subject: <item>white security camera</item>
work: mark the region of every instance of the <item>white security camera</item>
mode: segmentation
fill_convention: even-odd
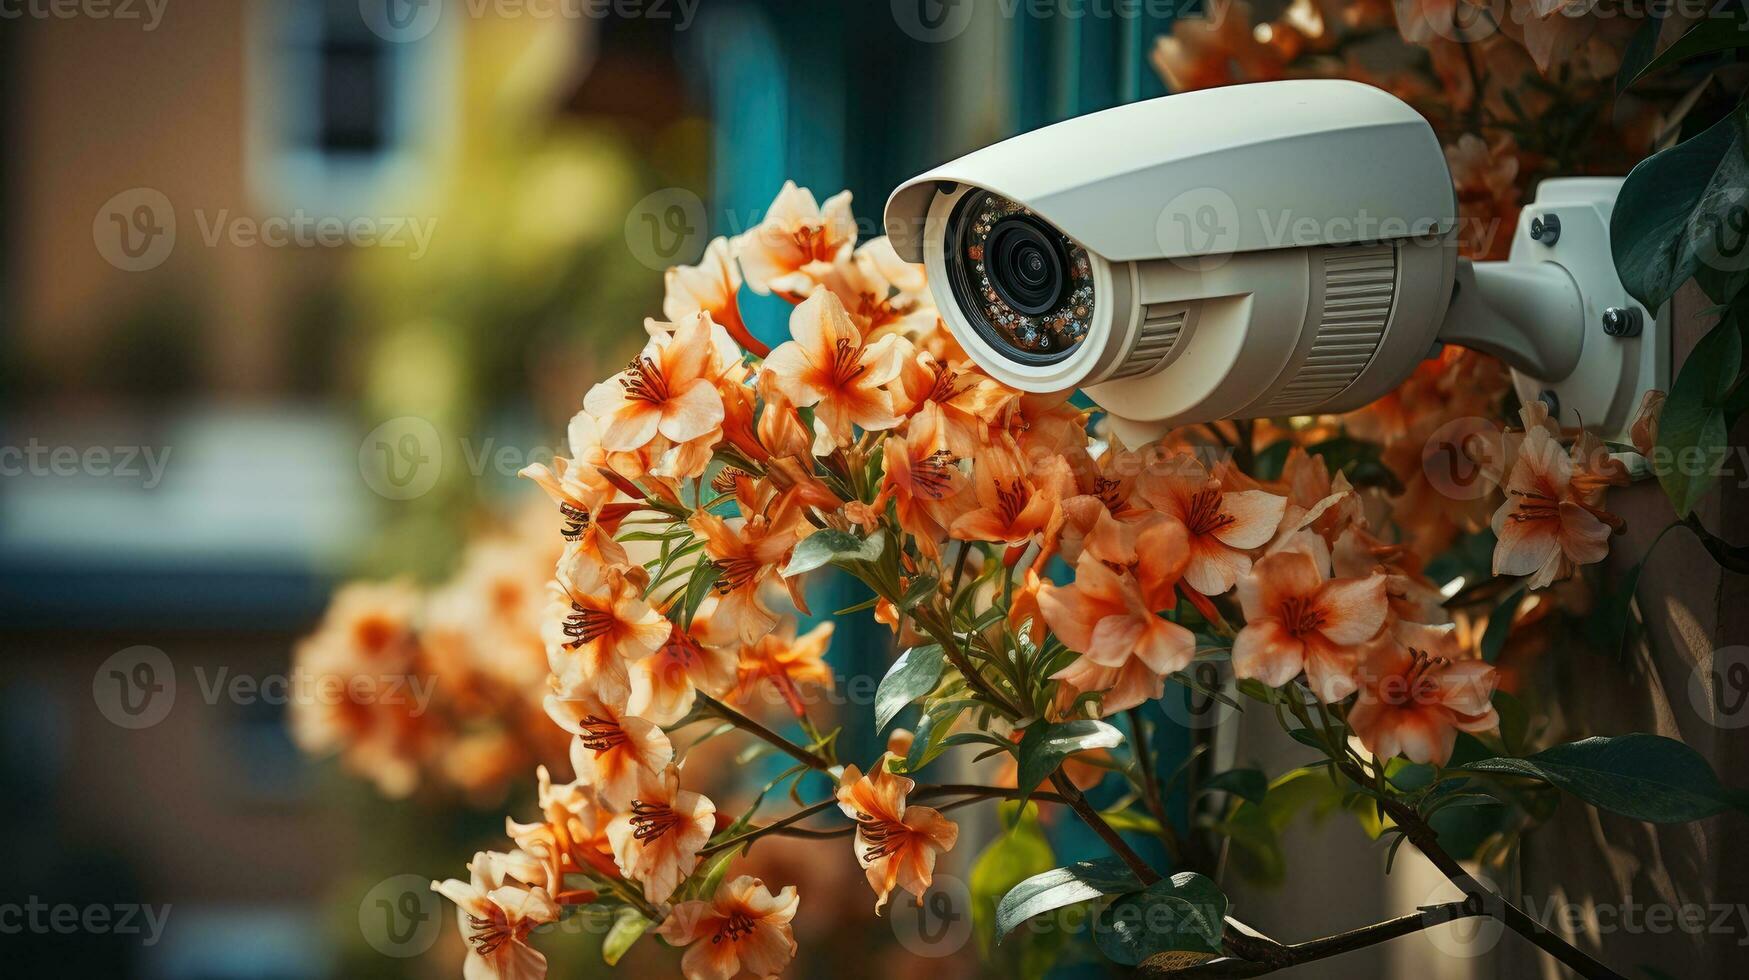
[[[1459,226],[1451,176],[1440,144],[1424,118],[1394,96],[1364,84],[1333,80],[1295,80],[1230,86],[1133,103],[1062,122],[997,143],[915,177],[895,190],[886,207],[886,230],[900,257],[925,264],[938,307],[962,347],[987,372],[1012,387],[1037,393],[1081,388],[1111,416],[1121,438],[1138,445],[1177,425],[1226,418],[1290,416],[1351,410],[1387,394],[1444,340],[1496,353],[1515,369],[1523,396],[1548,401],[1562,422],[1619,434],[1643,390],[1663,384],[1669,370],[1662,331],[1618,281],[1611,257],[1607,224],[1620,179],[1546,180],[1521,218],[1508,262],[1473,263],[1457,258]]]

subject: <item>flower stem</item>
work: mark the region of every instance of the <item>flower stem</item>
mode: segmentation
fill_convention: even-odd
[[[832,764],[822,756],[795,743],[724,703],[701,692],[696,695],[706,708],[737,727],[764,740],[799,761],[815,769],[825,771],[832,768]]]
[[[1472,902],[1465,901],[1425,907],[1414,913],[1334,935],[1291,946],[1276,945],[1257,960],[1248,956],[1219,958],[1186,969],[1149,961],[1138,965],[1137,976],[1149,980],[1168,977],[1177,980],[1254,977],[1369,947],[1443,923],[1487,914]]]
[[[1166,815],[1157,776],[1153,767],[1151,754],[1147,741],[1142,714],[1139,708],[1132,708],[1127,712],[1131,727],[1131,739],[1142,784],[1142,794],[1145,805],[1160,828],[1159,836],[1174,866],[1181,866],[1184,860],[1184,847]]]
[[[1050,779],[1067,804],[1112,850],[1135,874],[1145,887],[1161,880],[1161,876],[1156,872],[1125,842],[1117,831],[1112,828],[1059,768],[1051,774]]]
[[[1410,842],[1442,873],[1465,893],[1468,901],[1477,907],[1478,912],[1497,919],[1587,980],[1626,980],[1622,976],[1557,935],[1527,913],[1474,878],[1438,842],[1437,832],[1410,806],[1389,797],[1380,800],[1381,808],[1403,832]],[[1348,761],[1340,763],[1343,772],[1360,785],[1367,785],[1366,774]]]

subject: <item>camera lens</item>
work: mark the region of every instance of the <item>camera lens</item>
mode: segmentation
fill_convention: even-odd
[[[985,249],[985,266],[992,285],[1002,299],[1019,313],[1033,315],[1046,313],[1056,306],[1066,280],[1064,262],[1058,251],[1037,226],[1037,220],[1025,215],[1004,219],[991,230]]]
[[[990,192],[972,191],[957,204],[949,221],[944,250],[949,279],[957,304],[980,335],[1007,356],[1024,363],[1045,364],[1063,360],[1086,337],[1092,321],[1094,302],[1091,260],[1085,250],[1028,209]]]

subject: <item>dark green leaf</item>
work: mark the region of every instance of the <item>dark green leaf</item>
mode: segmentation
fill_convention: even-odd
[[[781,574],[785,577],[792,577],[833,562],[854,561],[874,561],[880,557],[884,546],[884,536],[878,533],[866,539],[860,538],[851,533],[825,528],[815,532],[796,545],[789,562]]]
[[[1203,790],[1226,791],[1254,803],[1262,803],[1268,791],[1268,779],[1262,771],[1250,768],[1228,770],[1209,777],[1202,785]]]
[[[1624,91],[1644,72],[1654,58],[1657,41],[1663,21],[1661,17],[1654,16],[1646,19],[1636,31],[1623,53],[1616,80],[1616,93]]]
[[[1620,278],[1632,296],[1655,314],[1681,284],[1693,275],[1705,255],[1732,256],[1744,245],[1738,228],[1744,216],[1743,194],[1749,180],[1740,133],[1744,111],[1740,108],[1693,138],[1658,153],[1636,165],[1623,184],[1611,218],[1611,247]],[[1735,241],[1722,240],[1721,236],[1736,233]]]
[[[1114,857],[1076,863],[1032,876],[1014,886],[1003,896],[996,909],[996,927],[999,940],[1024,921],[1042,913],[1106,895],[1123,894],[1141,889],[1141,883],[1121,860]]]
[[[1686,516],[1717,477],[1720,462],[1727,451],[1727,428],[1723,408],[1742,362],[1742,336],[1732,315],[1721,319],[1695,347],[1679,372],[1659,417],[1657,449],[1654,462],[1659,479],[1679,516]]]
[[[1507,754],[1517,756],[1523,752],[1529,735],[1529,713],[1522,701],[1513,695],[1502,691],[1495,691],[1492,701],[1500,720],[1499,733]]]
[[[1720,785],[1709,764],[1697,751],[1679,741],[1643,732],[1613,737],[1596,737],[1555,746],[1524,759],[1499,758],[1477,761],[1464,767],[1468,771],[1524,776],[1544,780],[1600,808],[1632,818],[1657,823],[1685,822],[1716,814],[1732,806],[1732,795]]]
[[[1028,794],[1055,771],[1063,759],[1074,753],[1096,749],[1115,747],[1123,742],[1121,730],[1105,722],[1087,718],[1055,724],[1036,723],[1027,729],[1020,742],[1017,783],[1023,794]]]
[[[1483,659],[1490,664],[1496,661],[1508,638],[1515,614],[1527,591],[1521,587],[1513,592],[1495,608],[1489,617],[1487,626],[1480,643],[1480,652]]]
[[[940,679],[944,664],[943,650],[938,644],[910,648],[902,653],[879,683],[875,698],[875,731],[878,735],[904,707],[933,690]]]
[[[1708,54],[1749,46],[1749,33],[1744,22],[1744,10],[1740,5],[1730,4],[1721,16],[1707,15],[1662,52],[1644,63],[1644,67],[1630,71],[1632,65],[1625,55],[1618,84],[1618,91],[1624,89],[1642,77],[1679,63]],[[1649,21],[1639,33],[1644,34],[1651,28],[1655,45],[1656,28],[1663,22],[1660,18]],[[1637,37],[1630,47],[1630,52],[1640,43]]]
[[[936,591],[939,585],[939,581],[935,576],[926,574],[915,577],[901,598],[899,605],[902,610],[909,610]]]
[[[1184,872],[1117,899],[1101,912],[1096,942],[1103,953],[1121,965],[1134,966],[1156,953],[1175,951],[1218,953],[1229,902],[1213,882],[1200,874]]]

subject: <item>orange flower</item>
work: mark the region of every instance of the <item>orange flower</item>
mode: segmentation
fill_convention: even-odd
[[[736,625],[740,639],[749,644],[776,627],[776,617],[759,596],[761,587],[787,559],[801,535],[801,514],[791,495],[781,493],[766,511],[730,521],[703,509],[692,514],[688,521],[695,533],[705,540],[705,553],[720,571],[713,590],[720,599],[715,614]],[[792,594],[800,606],[799,584],[788,583]]]
[[[844,813],[857,821],[855,853],[877,897],[875,911],[881,912],[895,886],[915,895],[919,903],[931,883],[937,854],[951,850],[957,840],[958,826],[931,807],[907,805],[906,798],[915,786],[913,780],[891,773],[887,763],[895,757],[887,753],[866,777],[853,764],[845,767],[836,796]]]
[[[634,664],[633,693],[628,710],[659,724],[668,725],[677,723],[692,709],[697,691],[719,697],[735,682],[736,654],[724,628],[724,620],[713,615],[717,602],[715,596],[707,596],[695,612],[690,629],[684,630],[677,624],[672,624],[669,638],[655,654]]]
[[[602,471],[602,467],[613,468],[616,461],[600,445],[598,428],[593,417],[585,411],[576,413],[567,428],[572,457],[555,457],[552,467],[536,463],[527,466],[518,474],[536,483],[557,504],[562,520],[561,535],[567,542],[579,542],[586,550],[603,561],[623,563],[626,559],[624,549],[612,538],[625,506],[615,508],[611,503],[620,492]],[[642,466],[637,466],[635,475],[642,475]]]
[[[577,782],[594,788],[603,804],[614,809],[625,809],[643,777],[661,773],[673,758],[673,748],[666,734],[654,722],[628,714],[585,691],[567,694],[556,691],[546,696],[544,704],[547,714],[557,726],[574,735],[570,749],[570,757]]]
[[[1184,571],[1185,582],[1203,595],[1220,595],[1233,588],[1239,577],[1251,570],[1251,551],[1268,543],[1279,526],[1287,503],[1286,498],[1259,490],[1224,491],[1221,481],[1211,476],[1206,468],[1192,456],[1182,454],[1143,475],[1137,486],[1138,493],[1157,509],[1182,523],[1188,532],[1189,559]]]
[[[1322,537],[1303,531],[1255,563],[1251,571],[1238,581],[1238,594],[1247,622],[1234,641],[1231,664],[1237,677],[1257,679],[1272,687],[1284,686],[1304,670],[1314,694],[1326,702],[1334,702],[1353,692],[1360,645],[1378,635],[1387,618],[1386,577],[1379,573],[1362,580],[1331,580],[1330,556]]]
[[[661,647],[670,631],[668,621],[645,602],[640,589],[620,567],[603,564],[573,547],[560,561],[543,630],[550,668],[564,691],[590,690],[602,701],[625,704],[631,690],[626,662],[645,658]]]
[[[719,236],[709,243],[698,265],[670,267],[665,274],[665,294],[662,309],[666,320],[676,323],[693,318],[700,312],[706,313],[740,345],[760,357],[766,356],[767,348],[750,334],[739,310],[738,294],[742,281],[739,269],[730,254],[730,242]]]
[[[740,264],[749,288],[761,295],[776,293],[795,303],[810,295],[836,264],[848,258],[855,243],[857,229],[850,209],[851,195],[847,190],[827,200],[823,208],[817,205],[811,192],[786,181],[760,224],[734,240],[731,247]]]
[[[950,529],[951,537],[961,540],[987,541],[1015,546],[1024,545],[1036,536],[1054,537],[1056,523],[1061,521],[1059,503],[1074,487],[1072,475],[1062,457],[1053,457],[1034,472],[1027,472],[1012,442],[1005,440],[985,447],[975,461],[972,479],[978,507],[956,518]]]
[[[520,850],[541,864],[539,876],[548,892],[563,904],[594,897],[567,889],[563,879],[566,874],[585,874],[615,878],[619,877],[606,836],[606,828],[611,816],[597,802],[594,792],[580,782],[556,785],[552,783],[546,766],[538,766],[538,803],[543,817],[538,821],[523,824],[507,817],[506,832]],[[536,883],[532,876],[524,880]]]
[[[755,978],[771,978],[782,972],[792,960],[797,948],[790,924],[799,905],[795,887],[785,887],[774,897],[759,878],[743,875],[721,883],[711,900],[679,902],[655,931],[674,946],[690,946],[681,963],[685,980],[731,980],[744,972]],[[708,937],[710,942],[697,942]]]
[[[1607,554],[1610,525],[1600,518],[1601,509],[1581,498],[1575,487],[1574,462],[1545,427],[1531,427],[1519,447],[1506,484],[1506,498],[1491,520],[1497,539],[1493,560],[1494,575],[1529,575],[1528,587],[1537,590],[1571,574],[1576,566],[1601,561]]]
[[[1160,516],[1127,530],[1104,513],[1078,561],[1072,585],[1041,588],[1037,603],[1053,633],[1067,648],[1082,655],[1052,677],[1062,681],[1069,699],[1090,691],[1104,691],[1099,713],[1105,717],[1162,695],[1166,675],[1188,666],[1195,656],[1195,637],[1189,630],[1158,615],[1177,604],[1176,588],[1190,556],[1185,526]]]
[[[941,407],[931,401],[909,421],[903,436],[889,436],[882,445],[884,464],[881,494],[874,507],[878,513],[888,498],[893,501],[900,527],[915,538],[920,550],[931,558],[940,559],[940,543],[947,538],[950,525],[965,510],[968,499],[963,493],[968,479],[959,466],[959,458],[951,449]]]
[[[1402,754],[1412,762],[1439,765],[1449,761],[1458,731],[1477,733],[1498,727],[1498,717],[1490,701],[1496,684],[1496,669],[1481,660],[1468,657],[1455,641],[1455,627],[1402,623],[1369,647],[1359,697],[1348,715],[1348,722],[1367,749],[1380,759]]]
[[[437,735],[437,712],[424,712],[422,698],[356,697],[350,681],[356,677],[419,681],[426,655],[415,625],[423,604],[421,594],[408,582],[352,583],[337,591],[317,630],[295,648],[293,671],[296,680],[331,685],[337,680],[348,681],[339,698],[294,698],[291,710],[292,736],[303,751],[313,754],[339,753],[344,766],[371,779],[383,794],[398,797],[411,793],[419,785],[421,760],[429,755]]]
[[[627,813],[616,816],[608,823],[607,834],[617,866],[626,877],[641,882],[648,902],[664,903],[699,863],[698,852],[709,839],[714,826],[715,804],[700,794],[679,789],[679,770],[671,764],[663,774],[641,778]]]
[[[1418,623],[1439,623],[1450,619],[1444,608],[1444,597],[1438,586],[1423,573],[1421,560],[1417,554],[1403,545],[1387,543],[1359,526],[1351,526],[1341,533],[1332,550],[1333,573],[1340,578],[1364,578],[1376,572],[1386,576],[1386,594],[1392,615],[1403,621]]]
[[[731,349],[726,335],[703,313],[677,324],[672,336],[654,337],[624,371],[594,386],[585,397],[584,408],[601,426],[601,445],[611,452],[633,452],[644,448],[660,437],[675,445],[717,434],[725,418],[723,399],[716,386],[720,366],[739,356]]]
[[[1654,389],[1648,389],[1643,396],[1630,427],[1630,436],[1632,444],[1637,451],[1649,458],[1653,456],[1658,438],[1658,424],[1667,396],[1665,392]]]
[[[1252,11],[1248,4],[1231,0],[1212,9],[1208,16],[1177,18],[1170,33],[1158,38],[1151,56],[1152,64],[1174,91],[1187,91],[1246,81],[1272,80],[1283,76],[1284,58],[1280,53],[1258,39],[1252,25]]]
[[[1472,133],[1465,133],[1456,144],[1444,148],[1457,193],[1460,222],[1460,250],[1465,256],[1477,259],[1497,259],[1506,257],[1519,209],[1520,191],[1517,182],[1520,165],[1517,146],[1510,134],[1503,134],[1491,143]]]
[[[899,401],[905,405],[904,414],[915,415],[932,404],[940,410],[948,447],[960,458],[971,458],[987,439],[986,434],[991,422],[1017,393],[1001,385],[966,362],[948,363],[923,350],[918,350],[914,356],[905,359],[899,376],[897,389]]]
[[[837,446],[847,446],[854,438],[853,425],[871,431],[894,428],[901,421],[887,385],[897,377],[909,342],[890,334],[865,346],[864,339],[834,293],[821,291],[795,307],[789,320],[793,339],[778,346],[764,361],[764,381],[798,408],[814,407],[816,421]]]
[[[896,253],[884,235],[860,246],[848,261],[837,263],[824,278],[824,284],[842,301],[855,325],[867,337],[873,339],[889,332],[908,338],[920,334],[934,325],[937,314],[928,294],[923,266],[904,262]]]
[[[801,637],[796,637],[796,624],[793,618],[785,618],[784,624],[740,650],[736,684],[728,696],[733,702],[745,704],[766,684],[774,688],[798,718],[806,714],[798,688],[805,684],[830,688],[834,679],[831,669],[823,659],[834,630],[832,621],[823,622]]]
[[[480,851],[469,865],[470,882],[453,879],[432,883],[432,888],[457,905],[459,928],[469,948],[463,974],[471,980],[540,980],[546,976],[546,957],[526,944],[528,936],[536,927],[558,920],[560,909],[543,887],[525,887],[506,877],[507,856]]]

